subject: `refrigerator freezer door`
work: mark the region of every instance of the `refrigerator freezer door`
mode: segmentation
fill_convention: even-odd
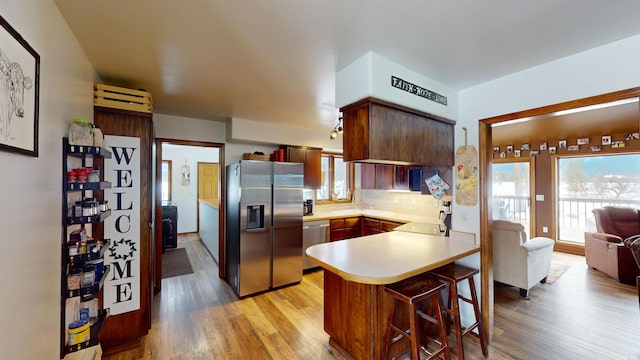
[[[271,208],[271,167],[269,162],[253,161],[242,161],[240,169],[240,226],[238,295],[241,297],[269,289],[270,285],[271,261],[271,242],[270,238],[271,228],[270,224]]]
[[[272,287],[278,287],[302,281],[302,240],[303,198],[303,165],[298,163],[285,163],[273,162],[273,238]]]

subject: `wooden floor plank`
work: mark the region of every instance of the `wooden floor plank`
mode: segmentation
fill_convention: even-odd
[[[344,355],[329,345],[329,339],[323,328],[323,274],[321,270],[307,272],[299,284],[239,300],[228,284],[218,278],[218,268],[195,234],[179,236],[178,246],[186,248],[195,273],[162,280],[162,292],[154,298],[151,331],[142,340],[141,347],[109,356],[104,360],[189,359],[319,359],[325,360],[346,359]],[[495,289],[495,324],[489,359],[640,359],[640,315],[637,290],[634,286],[620,284],[606,275],[586,267],[583,257],[555,253],[553,259],[573,264],[554,284],[539,284],[530,291],[531,301],[521,300],[516,288],[497,285]],[[466,360],[484,359],[477,338],[465,337]]]

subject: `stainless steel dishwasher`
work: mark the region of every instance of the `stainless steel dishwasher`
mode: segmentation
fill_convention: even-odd
[[[306,253],[306,249],[310,246],[323,243],[329,241],[329,220],[320,220],[316,221],[308,221],[303,223],[303,270],[305,270],[320,266],[308,259]]]

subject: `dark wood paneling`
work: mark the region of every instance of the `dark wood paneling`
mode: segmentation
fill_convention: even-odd
[[[376,170],[376,165],[372,164],[362,163],[361,166],[361,189],[375,189],[376,181],[375,182]]]
[[[395,164],[423,164],[452,166],[454,162],[454,121],[410,109],[377,99],[367,98],[342,108],[344,125],[343,146],[345,161],[369,162]]]
[[[369,159],[370,156],[369,151],[370,136],[369,131],[369,102],[361,102],[349,107],[347,111],[340,109],[343,113],[343,156],[345,161],[350,161],[358,159]]]
[[[153,127],[151,114],[100,107],[94,107],[94,122],[101,127],[103,134],[134,137],[139,137],[141,149],[140,156],[141,171],[140,186],[140,258],[140,309],[123,314],[108,317],[103,328],[100,339],[105,355],[139,345],[141,337],[147,334],[151,326],[152,273],[153,245],[151,223],[153,207],[152,189],[153,185],[152,173],[155,160],[152,156]]]
[[[316,148],[299,147],[295,146],[284,145],[280,147],[286,151],[286,161],[300,163],[304,163],[304,187],[310,189],[316,189],[322,187],[322,176],[321,161],[322,149]]]
[[[375,167],[376,173],[375,177],[376,183],[376,189],[384,190],[393,189],[394,185],[395,173],[395,165],[386,165],[376,164],[376,169]]]

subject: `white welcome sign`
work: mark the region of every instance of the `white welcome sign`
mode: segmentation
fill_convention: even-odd
[[[105,200],[107,200],[113,214],[104,221],[104,237],[111,240],[111,244],[104,258],[104,264],[110,266],[110,271],[105,280],[103,306],[110,309],[111,316],[136,310],[140,308],[140,183],[141,176],[140,155],[140,139],[136,137],[113,136],[107,135],[104,140],[112,154],[111,159],[104,159],[104,181],[111,181],[111,189],[105,191]]]

